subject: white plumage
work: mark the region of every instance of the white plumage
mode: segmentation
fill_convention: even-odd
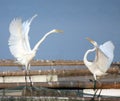
[[[38,43],[33,47],[35,48],[31,49],[29,41],[29,37],[28,34],[30,29],[30,25],[33,20],[37,15],[34,15],[32,18],[24,22],[22,22],[22,19],[18,18],[13,19],[10,24],[9,29],[10,33],[10,37],[8,43],[11,54],[17,59],[17,62],[23,65],[25,65],[27,71],[28,70],[29,70],[30,65],[30,61],[34,58],[37,50],[41,43],[45,40],[47,36],[53,33],[57,33],[62,32],[61,30],[57,30],[55,29],[45,34],[42,39],[38,41]]]
[[[96,80],[96,76],[99,76],[106,75],[106,72],[109,68],[113,60],[114,56],[114,49],[115,47],[111,41],[108,41],[106,42],[102,45],[98,46],[97,42],[96,42],[89,38],[87,38],[94,46],[94,48],[87,51],[84,56],[84,62],[86,66],[94,76],[95,81]],[[95,51],[96,53],[95,60],[92,62],[87,60],[87,57],[89,53],[93,52]]]

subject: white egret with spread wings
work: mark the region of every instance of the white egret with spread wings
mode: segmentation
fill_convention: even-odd
[[[86,66],[90,71],[93,75],[96,82],[97,79],[96,76],[102,76],[108,74],[106,73],[108,69],[109,69],[114,57],[114,48],[115,48],[114,44],[110,41],[108,41],[103,44],[99,46],[95,41],[89,38],[86,39],[95,46],[93,47],[95,48],[91,49],[87,50],[87,51],[84,56],[84,63]],[[93,61],[92,62],[87,59],[89,53],[93,53],[91,52],[96,52],[95,60]]]
[[[63,31],[54,29],[50,31],[43,36],[41,40],[40,39],[36,45],[35,45],[33,49],[31,49],[29,41],[29,37],[28,35],[30,28],[31,23],[33,20],[37,15],[34,15],[32,18],[24,22],[23,23],[21,18],[16,18],[12,20],[9,26],[10,35],[8,43],[11,54],[16,58],[17,63],[21,63],[20,64],[25,66],[26,68],[27,73],[29,72],[30,68],[30,63],[31,61],[35,56],[38,49],[38,48],[41,44],[46,38],[48,36],[52,34],[53,33],[59,33]],[[26,78],[27,79],[25,75],[25,77],[26,83],[27,81]]]

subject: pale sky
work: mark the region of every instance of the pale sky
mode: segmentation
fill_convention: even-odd
[[[12,19],[18,17],[22,18],[23,20],[24,21],[30,18],[35,14],[39,15],[34,19],[34,20],[31,25],[31,28],[29,33],[31,46],[32,48],[42,36],[47,32],[53,29],[60,29],[64,31],[64,33],[62,34],[53,34],[46,39],[40,46],[35,58],[35,59],[56,60],[54,59],[60,60],[58,59],[67,60],[83,60],[84,53],[89,49],[94,47],[84,38],[89,37],[93,39],[99,43],[97,44],[102,44],[106,41],[110,40],[114,43],[115,47],[115,54],[114,61],[120,61],[120,0],[0,0],[0,54],[0,59],[14,59],[14,58],[11,54],[8,47],[9,31],[9,25]]]

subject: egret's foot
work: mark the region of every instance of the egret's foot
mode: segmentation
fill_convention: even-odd
[[[41,88],[31,85],[33,86],[30,86],[33,91],[39,91],[46,88],[41,87],[39,87]]]
[[[32,86],[25,86],[22,92],[22,96],[54,96],[52,95],[57,96],[61,96],[62,94],[60,90],[56,90],[43,87],[38,87],[34,86],[30,87]]]
[[[29,96],[38,95],[39,92],[42,91],[42,87],[40,88],[33,86],[26,86],[23,88],[22,95],[25,96]]]
[[[32,91],[31,87],[27,86],[25,86],[22,91],[22,96],[32,96]]]

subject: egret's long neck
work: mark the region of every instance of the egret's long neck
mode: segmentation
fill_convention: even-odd
[[[45,40],[47,36],[53,33],[51,30],[50,32],[46,33],[42,38],[42,40],[41,38],[35,46],[34,45],[33,51],[37,51],[37,50],[41,43]]]
[[[85,53],[84,58],[83,60],[85,65],[91,65],[93,63],[89,61],[88,61],[87,57],[89,53],[94,52],[96,49],[96,47],[92,49],[90,49]]]

